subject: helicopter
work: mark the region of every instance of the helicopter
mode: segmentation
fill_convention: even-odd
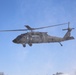
[[[12,39],[12,42],[18,44],[22,44],[24,48],[25,46],[26,48],[26,44],[28,44],[30,46],[34,45],[32,44],[46,43],[53,43],[58,42],[62,47],[63,45],[62,46],[61,42],[74,39],[73,35],[72,37],[71,35],[71,31],[75,28],[70,28],[69,26],[70,22],[66,23],[60,24],[48,26],[36,28],[32,28],[28,25],[26,25],[24,26],[28,29],[23,29],[9,30],[0,30],[0,32],[4,32],[13,31],[25,31],[29,30],[29,32],[18,35],[13,41]],[[47,32],[43,32],[33,31],[35,30],[47,28],[52,27],[64,25],[67,24],[68,24],[68,28],[64,29],[61,30],[67,30],[66,35],[65,33],[64,37],[60,37],[48,35]]]

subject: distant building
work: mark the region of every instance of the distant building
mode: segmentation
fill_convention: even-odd
[[[4,72],[0,72],[0,75],[4,75]]]
[[[70,75],[65,73],[60,72],[58,72],[55,74],[52,75]]]

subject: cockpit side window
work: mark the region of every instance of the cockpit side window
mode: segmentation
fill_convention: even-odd
[[[20,36],[17,37],[18,40],[22,38],[21,34]]]

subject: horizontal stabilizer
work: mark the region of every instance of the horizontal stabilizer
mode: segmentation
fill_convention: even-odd
[[[76,39],[72,36],[67,38],[65,39],[67,40],[71,40]]]

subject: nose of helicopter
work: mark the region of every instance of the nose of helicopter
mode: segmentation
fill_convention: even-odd
[[[15,39],[12,41],[15,43],[17,43],[17,40]]]

